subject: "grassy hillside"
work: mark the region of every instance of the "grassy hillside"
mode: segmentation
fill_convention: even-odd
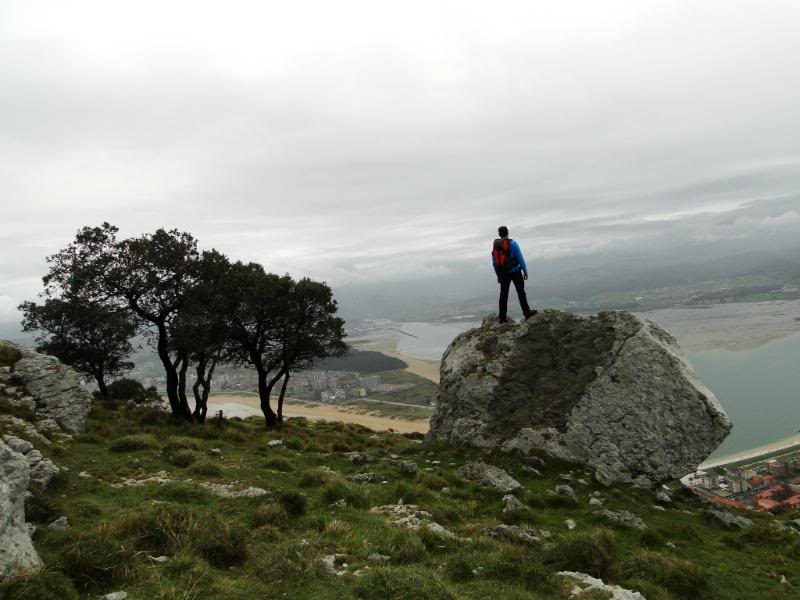
[[[44,493],[37,493],[27,501],[28,520],[40,525],[33,539],[48,568],[43,573],[18,579],[5,587],[7,599],[92,598],[115,590],[126,590],[129,599],[255,598],[404,600],[568,598],[573,584],[554,574],[560,570],[582,571],[639,591],[649,600],[700,598],[727,600],[796,597],[800,581],[800,537],[774,529],[769,515],[748,514],[757,524],[747,531],[727,531],[705,519],[701,502],[677,492],[661,512],[651,491],[601,487],[574,466],[547,459],[535,474],[522,458],[495,453],[423,445],[419,439],[395,434],[377,434],[355,425],[291,420],[282,431],[265,432],[259,419],[188,426],[151,411],[94,409],[85,432],[67,444],[41,449],[68,470]],[[505,469],[523,485],[515,494],[525,508],[504,515],[502,493],[460,480],[454,470],[476,457]],[[456,538],[438,537],[432,525],[413,531],[393,524],[370,508],[399,502],[417,504]],[[632,511],[647,523],[646,531],[613,527],[587,503],[592,492],[600,493],[607,509]],[[542,541],[529,545],[493,539],[480,532],[503,522],[536,529]],[[261,487],[270,493],[264,497],[221,499],[199,486],[204,482]],[[577,499],[547,493],[571,474]],[[137,481],[154,475],[169,482],[119,486],[125,477]],[[72,527],[64,531],[49,530],[47,524],[64,515]],[[344,453],[365,450],[373,460],[363,463]],[[416,461],[420,471],[408,475],[400,461]],[[355,474],[374,473],[374,483],[351,481]],[[340,575],[332,574],[322,560],[327,558]],[[574,519],[576,530],[569,532],[565,520]]]

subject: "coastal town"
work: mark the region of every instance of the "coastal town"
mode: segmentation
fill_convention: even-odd
[[[375,374],[363,375],[354,372],[337,370],[311,370],[299,371],[288,380],[286,394],[294,399],[333,404],[352,399],[358,399],[376,395],[381,396],[392,394],[413,387],[413,384],[382,382],[380,375]],[[253,371],[249,369],[229,369],[215,375],[214,380],[215,388],[222,392],[258,392],[258,383]],[[163,376],[151,377],[140,371],[133,371],[130,376],[140,380],[145,387],[154,386],[162,394],[166,388]],[[187,373],[187,387],[191,388],[196,378],[192,374]],[[146,364],[144,370],[155,367],[154,365]]]
[[[682,482],[697,494],[718,505],[735,508],[763,511],[777,514],[787,511],[800,509],[800,445],[796,445],[776,453],[698,471],[683,478]]]

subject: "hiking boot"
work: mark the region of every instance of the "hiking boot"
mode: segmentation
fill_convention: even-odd
[[[526,316],[525,315],[525,320],[527,320],[536,315],[537,313],[538,315],[538,310],[534,309]]]

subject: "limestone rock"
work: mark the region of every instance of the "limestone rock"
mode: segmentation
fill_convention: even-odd
[[[223,484],[211,482],[202,482],[198,485],[216,496],[227,499],[242,498],[252,498],[264,496],[270,494],[270,492],[262,488],[251,486],[244,487],[233,484]]]
[[[70,528],[67,517],[66,516],[62,516],[52,522],[48,525],[48,529],[56,531],[64,531]]]
[[[519,488],[521,484],[508,475],[505,471],[492,465],[478,461],[468,463],[459,468],[455,473],[461,478],[475,482],[488,487],[492,487],[502,492],[511,492]]]
[[[404,473],[412,475],[418,471],[418,466],[416,462],[408,460],[400,462],[400,470]]]
[[[611,593],[610,600],[645,600],[644,596],[637,592],[625,589],[618,586],[606,584],[601,580],[584,573],[563,571],[557,575],[573,580],[579,584],[573,591],[571,595],[579,597],[584,594],[589,594],[596,591],[600,592]]]
[[[594,514],[602,516],[611,522],[620,526],[642,530],[648,529],[643,521],[637,516],[630,512],[625,510],[614,511],[608,510],[601,510],[599,511],[594,511]]]
[[[29,483],[41,489],[45,489],[53,478],[61,471],[51,460],[46,458],[29,442],[23,439],[11,435],[5,434],[2,438],[5,443],[13,450],[24,457],[29,467]]]
[[[397,504],[391,505],[385,505],[378,507],[372,507],[371,512],[386,515],[394,525],[417,531],[424,526],[431,533],[439,537],[444,538],[452,539],[457,536],[436,522],[432,521],[432,514],[416,505],[404,504],[401,499]]]
[[[541,542],[541,533],[534,529],[529,529],[511,525],[500,524],[496,526],[482,529],[481,533],[486,536],[501,540],[532,545]]]
[[[442,358],[440,385],[427,439],[455,444],[522,452],[543,451],[552,456],[592,467],[602,483],[632,482],[649,485],[681,477],[694,470],[727,436],[732,424],[712,393],[699,382],[673,337],[656,324],[626,312],[602,312],[595,316],[585,317],[547,309],[519,325],[501,325],[489,318],[479,327],[460,334],[452,342]]]
[[[35,407],[35,414],[37,421],[52,419],[61,429],[72,432],[82,432],[91,406],[91,396],[74,370],[60,362],[57,358],[36,352],[31,348],[17,345],[7,341],[0,341],[0,344],[14,348],[20,353],[21,357],[13,366],[12,371],[3,375],[28,392],[20,397],[19,402],[31,407],[31,401]]]
[[[577,502],[577,498],[573,488],[569,485],[565,484],[561,484],[556,486],[554,490],[555,494],[568,497]]]
[[[520,511],[525,509],[525,506],[515,496],[511,494],[506,494],[502,499],[504,504],[503,513],[508,514]]]
[[[25,523],[24,506],[25,493],[29,483],[30,471],[28,463],[24,456],[12,449],[4,440],[0,440],[0,580],[10,577],[20,571],[38,568],[42,563],[32,544],[29,530]]]
[[[745,529],[753,526],[753,521],[747,518],[729,513],[725,511],[710,509],[703,513],[711,520],[731,529]]]

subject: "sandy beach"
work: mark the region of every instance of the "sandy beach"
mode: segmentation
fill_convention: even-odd
[[[403,360],[408,366],[405,370],[430,380],[438,384],[440,375],[440,365],[439,361],[426,360],[412,357],[402,354],[397,351],[397,342],[392,339],[380,339],[378,340],[359,343],[358,348],[362,350],[368,350],[377,351],[389,356]]]
[[[338,421],[358,424],[377,431],[384,431],[391,430],[402,433],[418,432],[423,433],[428,432],[428,420],[411,420],[368,414],[361,410],[336,405],[309,403],[287,398],[284,407],[284,416],[289,417],[303,417],[314,420]],[[245,418],[251,416],[262,416],[259,399],[256,395],[240,394],[242,395],[225,394],[210,397],[208,404],[210,416],[218,410],[223,410],[225,415]]]
[[[724,456],[708,460],[699,466],[700,469],[706,469],[754,458],[767,454],[784,450],[788,450],[800,445],[800,435],[794,435],[776,441],[772,443]]]
[[[787,300],[744,303],[717,304],[705,307],[670,308],[641,313],[640,316],[657,322],[675,336],[683,350],[693,352],[719,349],[732,351],[751,350],[775,340],[792,335],[800,334],[800,300]]]

